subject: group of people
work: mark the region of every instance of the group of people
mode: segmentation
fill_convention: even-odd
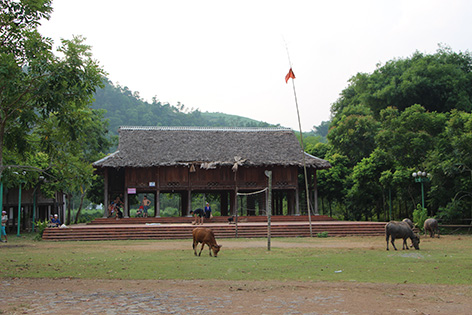
[[[122,194],[120,194],[120,195],[116,197],[114,201],[112,201],[108,207],[108,218],[113,218],[113,217],[117,219],[123,218],[123,210],[124,204]],[[148,196],[144,196],[140,206],[138,210],[137,209],[136,217],[148,217],[148,211],[151,204],[151,201],[146,197]]]
[[[117,196],[114,201],[112,201],[108,207],[108,218],[113,218],[113,217],[117,219],[117,220],[124,217],[123,216],[122,208],[124,204],[122,200],[121,195],[119,196]]]
[[[194,216],[195,220],[195,221],[192,222],[193,225],[202,225],[203,223],[203,219],[205,218],[210,219],[213,217],[212,214],[210,205],[207,201],[205,208],[204,209],[198,208],[194,210],[190,211],[190,214]]]
[[[48,226],[51,227],[60,227],[62,224],[58,216],[58,214],[53,214],[55,215],[50,215],[50,218],[48,222]]]

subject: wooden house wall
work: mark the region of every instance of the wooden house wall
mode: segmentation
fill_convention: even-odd
[[[234,173],[230,167],[221,167],[214,169],[202,169],[197,167],[194,172],[189,172],[190,182],[191,188],[196,189],[232,189],[234,186]]]
[[[189,167],[185,166],[176,167],[172,166],[170,167],[136,168],[127,168],[125,173],[114,171],[110,171],[110,189],[112,192],[124,190],[125,182],[127,187],[136,188],[139,190],[176,190],[180,189],[205,190],[230,190],[235,189],[237,184],[238,189],[261,189],[267,187],[268,181],[265,171],[268,169],[272,170],[273,176],[273,188],[294,189],[298,186],[298,169],[296,166],[290,167],[274,167],[270,168],[260,167],[239,167],[237,173],[233,172],[231,167],[219,167],[215,169],[202,169],[198,167],[191,171]],[[151,187],[149,182],[153,182],[155,186]],[[127,180],[122,180],[125,175]]]
[[[291,167],[279,167],[272,169],[272,179],[274,188],[286,188],[295,189],[298,185],[298,177],[299,169],[295,165]]]
[[[157,181],[155,186],[159,189],[170,189],[183,188],[188,187],[189,177],[189,169],[186,167],[176,167],[172,166],[170,167],[160,167],[158,173],[158,177],[156,176],[153,181]]]
[[[158,175],[159,173],[157,167],[150,168],[129,168],[126,173],[127,179],[127,183],[129,187],[134,187],[138,188],[143,187],[148,187],[150,182],[154,182],[158,181]]]

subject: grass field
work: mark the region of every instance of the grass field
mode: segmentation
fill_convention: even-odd
[[[472,236],[454,236],[448,235],[438,239],[422,238],[419,251],[411,250],[386,251],[385,237],[339,237],[317,238],[272,238],[271,251],[267,249],[267,239],[218,239],[218,243],[224,245],[217,258],[209,257],[207,247],[203,250],[201,258],[194,256],[190,240],[154,241],[55,242],[33,241],[31,236],[16,237],[10,235],[9,242],[0,244],[0,277],[37,278],[127,279],[216,279],[220,280],[341,281],[384,283],[447,284],[470,284],[472,280]],[[401,240],[396,240],[397,248],[401,248]]]

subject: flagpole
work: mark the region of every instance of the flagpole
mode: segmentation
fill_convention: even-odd
[[[306,192],[307,206],[309,220],[310,236],[311,237],[313,237],[312,228],[311,213],[311,209],[309,197],[308,181],[307,174],[305,156],[305,155],[302,130],[298,104],[295,86],[294,80],[292,77],[292,82],[293,88],[296,107],[298,120],[300,134],[300,138],[302,150],[303,164],[304,171],[305,185]],[[291,67],[290,70],[291,72]]]
[[[304,171],[305,183],[307,206],[309,221],[310,233],[310,237],[313,237],[312,228],[311,213],[311,209],[309,197],[308,181],[307,174],[305,156],[303,137],[298,103],[295,86],[294,80],[295,76],[292,70],[292,65],[289,52],[287,43],[284,38],[284,41],[288,58],[290,68],[289,72],[286,77],[286,84],[288,81],[288,79],[292,78],[292,82],[293,88],[296,107],[299,127],[300,135],[300,139],[302,150],[303,165]]]

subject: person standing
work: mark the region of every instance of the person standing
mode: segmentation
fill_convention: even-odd
[[[7,242],[6,226],[8,219],[8,217],[6,211],[2,211],[1,223],[1,227],[0,240],[3,242]],[[1,239],[4,235],[5,240]]]
[[[209,203],[207,201],[205,208],[204,207],[205,214],[205,218],[207,219],[211,219],[212,217],[211,208]]]
[[[143,208],[144,215],[143,213],[143,215],[144,217],[148,217],[148,210],[151,203],[151,201],[147,198],[146,194],[143,198],[142,204]]]

